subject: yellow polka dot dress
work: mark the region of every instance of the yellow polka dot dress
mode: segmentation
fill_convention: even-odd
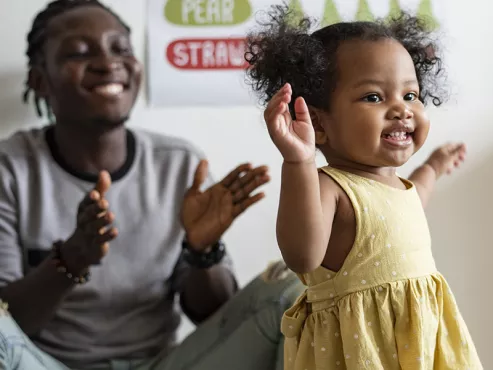
[[[466,326],[460,314],[453,296],[444,278],[437,272],[431,250],[431,241],[426,218],[417,192],[412,183],[403,180],[408,190],[400,190],[374,181],[332,168],[320,169],[335,180],[349,196],[356,216],[356,236],[354,245],[341,270],[337,273],[321,267],[310,273],[299,276],[307,287],[306,291],[284,315],[281,329],[285,337],[285,370],[375,369],[382,370],[446,370],[483,369]]]

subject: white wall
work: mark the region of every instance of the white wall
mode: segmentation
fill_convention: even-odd
[[[439,267],[451,285],[479,350],[485,368],[493,368],[493,352],[488,347],[492,325],[492,303],[493,247],[491,227],[493,227],[493,196],[490,189],[493,178],[493,121],[492,102],[493,74],[489,68],[493,63],[493,42],[489,39],[493,32],[493,3],[486,0],[456,1],[447,2],[447,17],[451,25],[446,46],[450,80],[453,91],[452,99],[444,108],[430,110],[433,120],[433,126],[427,145],[401,172],[405,175],[436,146],[447,140],[464,140],[469,148],[469,158],[461,171],[440,183],[428,212],[434,243],[434,250]],[[218,177],[225,175],[227,171],[243,161],[251,161],[255,164],[267,164],[271,166],[272,182],[265,189],[268,195],[265,200],[239,219],[228,233],[226,239],[236,264],[241,285],[245,283],[264,268],[267,262],[279,257],[274,234],[276,207],[278,195],[280,159],[263,127],[260,110],[255,107],[227,108],[148,109],[142,95],[135,111],[131,125],[185,137],[204,149],[210,159],[212,172]],[[25,75],[25,36],[35,13],[46,4],[47,0],[0,0],[0,42],[2,53],[0,61],[0,110],[1,118],[0,135],[4,136],[16,130],[39,124],[31,107],[22,106],[20,99]],[[144,60],[145,0],[107,0],[109,4],[133,27],[134,42],[138,55]],[[190,327],[185,327],[182,334],[188,331]]]

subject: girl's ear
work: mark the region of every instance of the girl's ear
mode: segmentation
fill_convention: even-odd
[[[320,110],[311,106],[308,106],[312,123],[315,131],[315,143],[318,145],[322,145],[326,143],[328,138],[326,133],[321,123],[322,113]]]

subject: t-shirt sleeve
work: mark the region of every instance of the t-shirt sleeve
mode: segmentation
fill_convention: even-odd
[[[22,254],[18,234],[18,203],[16,195],[15,178],[7,161],[4,157],[0,157],[0,287],[4,287],[10,283],[23,277],[22,258]]]

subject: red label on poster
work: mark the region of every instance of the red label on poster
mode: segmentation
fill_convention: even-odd
[[[176,40],[169,44],[166,51],[166,57],[170,64],[179,69],[194,70],[221,70],[244,69],[248,66],[244,58],[245,50],[245,38],[228,38],[226,39],[182,39]]]

